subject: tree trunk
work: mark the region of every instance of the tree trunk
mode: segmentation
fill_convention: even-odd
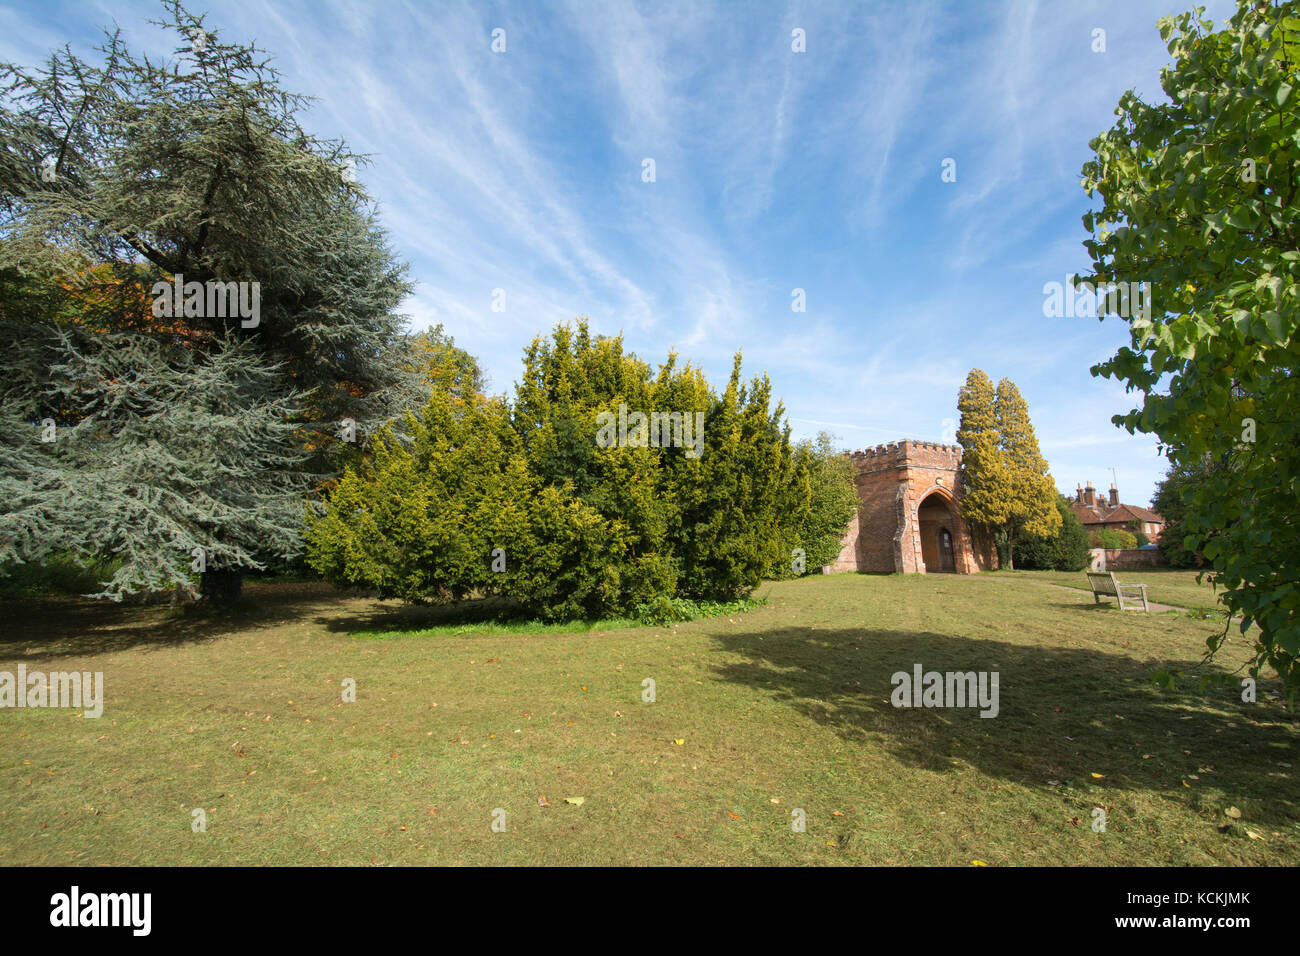
[[[242,590],[242,573],[237,570],[218,570],[210,569],[202,573],[200,585],[201,600],[214,605],[223,606],[231,605],[240,597]]]

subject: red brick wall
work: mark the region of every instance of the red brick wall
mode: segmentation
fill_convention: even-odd
[[[1110,571],[1146,567],[1161,566],[1165,564],[1162,554],[1158,549],[1096,549],[1105,551],[1105,569]]]

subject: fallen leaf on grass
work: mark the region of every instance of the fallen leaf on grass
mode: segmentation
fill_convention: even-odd
[[[728,816],[733,819],[740,819],[740,815],[728,811]]]
[[[580,806],[584,803],[585,798],[580,796],[576,797],[572,797],[564,798],[564,802],[568,804]]]
[[[544,795],[538,797],[537,800],[538,805],[544,807],[549,807],[550,803]]]
[[[673,740],[674,745],[680,746],[684,745],[684,738],[679,738]]]
[[[979,860],[972,860],[971,863],[972,866],[982,867],[986,867],[987,863],[983,861]]]
[[[1231,806],[1225,809],[1225,815],[1234,819],[1239,819],[1243,816],[1241,810],[1235,806]]]
[[[1104,776],[1105,775],[1093,772],[1091,776],[1096,779],[1104,779]]]

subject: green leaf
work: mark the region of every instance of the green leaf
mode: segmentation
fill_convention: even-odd
[[[1252,229],[1256,222],[1256,218],[1247,207],[1239,205],[1232,210],[1226,218],[1227,223],[1237,229],[1245,231]]]
[[[1285,322],[1282,315],[1278,311],[1271,310],[1264,313],[1261,318],[1273,344],[1281,344],[1286,338]]]

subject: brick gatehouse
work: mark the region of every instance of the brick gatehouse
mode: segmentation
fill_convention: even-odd
[[[961,497],[960,470],[961,446],[906,440],[852,453],[860,509],[847,528],[840,555],[824,572],[860,571],[874,573],[972,573],[997,565],[991,543],[973,536],[955,508]]]

